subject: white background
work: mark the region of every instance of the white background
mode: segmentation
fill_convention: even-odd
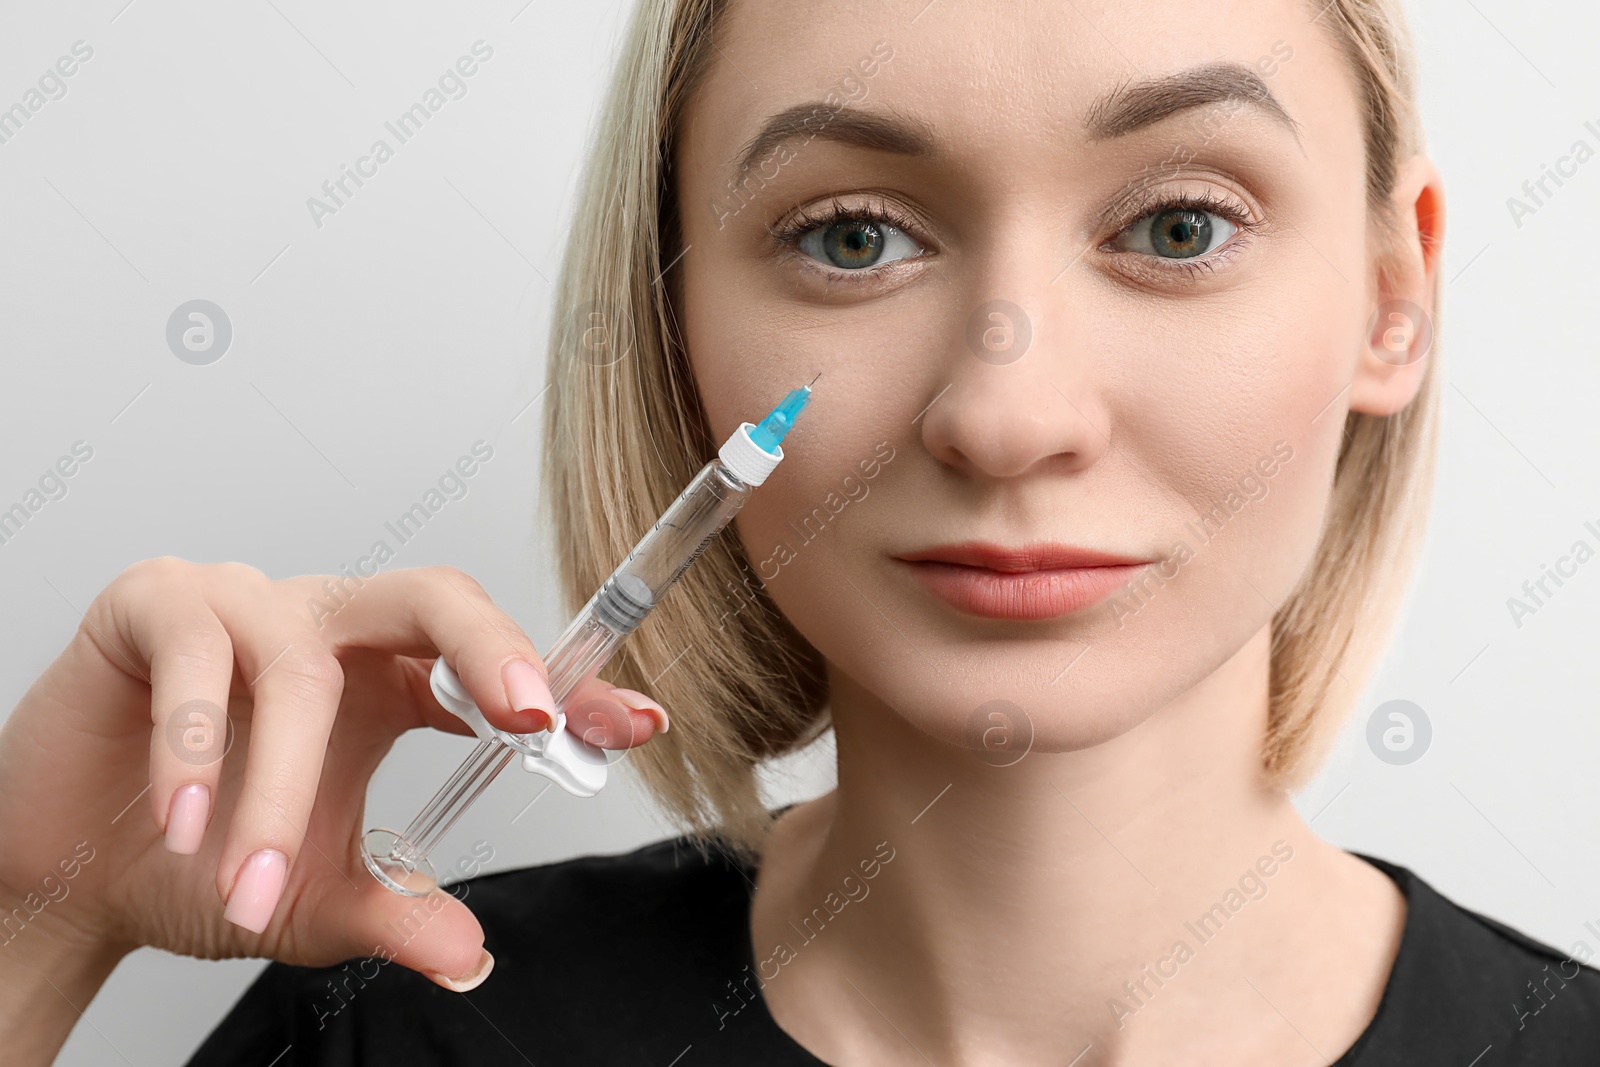
[[[391,566],[452,563],[472,572],[545,648],[561,627],[548,551],[535,524],[542,341],[581,156],[627,8],[618,2],[316,5],[299,0],[230,4],[111,0],[87,5],[8,5],[0,18],[0,108],[13,104],[80,38],[95,54],[0,152],[1,509],[11,506],[80,438],[95,455],[0,553],[0,632],[6,651],[0,706],[9,709],[71,636],[84,605],[129,562],[157,555],[252,562],[274,577],[334,571],[357,560],[479,438],[495,455]],[[1568,950],[1600,915],[1596,636],[1600,636],[1600,561],[1589,563],[1518,629],[1505,601],[1599,524],[1600,382],[1592,339],[1600,163],[1589,162],[1519,228],[1505,202],[1583,138],[1600,150],[1600,77],[1591,55],[1600,17],[1593,5],[1430,0],[1410,4],[1422,60],[1422,104],[1432,152],[1446,179],[1449,212],[1440,354],[1445,359],[1445,432],[1434,522],[1399,634],[1335,754],[1297,803],[1331,841],[1408,864],[1453,898]],[[181,1063],[263,964],[259,961],[200,962],[145,949],[123,962],[58,1061],[70,1065]],[[666,834],[630,781],[583,802],[553,790],[512,824],[544,781],[508,773],[438,851],[443,862],[488,839],[498,869],[632,847]],[[480,38],[495,55],[337,214],[314,225],[305,201],[388,132],[383,129]],[[373,784],[368,823],[405,823],[471,745],[462,739],[421,733],[404,738]],[[229,352],[210,367],[180,363],[165,344],[168,315],[196,297],[220,304],[235,330]],[[1427,756],[1406,767],[1380,762],[1364,740],[1367,716],[1391,698],[1417,702],[1434,726]],[[832,757],[826,742],[774,777],[774,801],[827,789]]]

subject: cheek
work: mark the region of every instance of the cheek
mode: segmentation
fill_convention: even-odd
[[[1104,319],[1117,334],[1098,350],[1119,353],[1098,370],[1122,447],[1106,457],[1119,465],[1143,506],[1116,510],[1126,523],[1164,532],[1173,558],[1148,580],[1109,603],[1107,615],[1083,634],[1094,653],[1092,670],[1072,673],[1080,695],[1093,704],[1099,684],[1114,688],[1117,669],[1132,670],[1162,648],[1165,667],[1146,689],[1145,713],[1154,710],[1162,698],[1206,676],[1270,621],[1309,567],[1323,526],[1331,481],[1342,441],[1347,387],[1357,352],[1357,338],[1327,325],[1359,321],[1343,291],[1294,291],[1279,278],[1271,300],[1264,293],[1241,294],[1235,306],[1211,306],[1189,317],[1166,311],[1160,318],[1127,310]],[[1140,716],[1106,702],[1105,711],[1130,724]]]
[[[780,609],[813,641],[823,635],[808,624],[810,618],[838,623],[838,612],[874,535],[870,531],[894,509],[886,494],[897,464],[905,454],[904,442],[862,433],[861,427],[843,423],[831,437],[824,430],[786,449],[786,460],[740,512],[734,522],[752,569],[766,583]],[[825,607],[821,614],[811,609],[814,603]]]
[[[838,520],[879,509],[878,490],[895,458],[903,456],[917,434],[912,421],[923,386],[909,381],[905,362],[914,354],[908,345],[864,344],[861,324],[825,320],[813,313],[789,311],[748,280],[748,272],[715,264],[694,266],[684,277],[687,305],[683,320],[690,361],[717,446],[743,421],[757,421],[791,389],[815,380],[813,398],[784,444],[785,459],[736,516],[735,525],[753,570],[767,582],[780,573],[811,572],[826,556],[817,535],[827,528],[833,552],[843,550],[834,531]],[[849,589],[837,572],[830,572],[830,590]]]
[[[1348,387],[1357,351],[1357,338],[1326,328],[1326,323],[1355,321],[1342,292],[1284,292],[1281,283],[1272,295],[1250,289],[1199,310],[1169,309],[1157,315],[1129,308],[1104,315],[1096,350],[1106,354],[1096,370],[1122,456],[1151,491],[1168,495],[1166,512],[1182,522],[1199,519],[1231,494],[1248,498],[1282,497],[1278,506],[1261,511],[1249,528],[1299,541],[1320,524],[1322,503],[1341,441]]]
[[[684,304],[681,314],[689,362],[710,424],[714,444],[719,445],[742,421],[756,421],[771,406],[755,412],[764,396],[782,384],[782,350],[772,344],[771,331],[761,330],[751,302],[737,291],[737,280],[718,267],[714,248],[702,255],[692,247],[682,261]]]

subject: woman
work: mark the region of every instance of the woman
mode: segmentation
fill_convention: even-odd
[[[576,607],[738,422],[819,373],[816,398],[786,447],[790,457],[613,666],[580,696],[590,740],[623,749],[685,835],[630,852],[478,877],[420,904],[378,888],[357,858],[365,784],[396,734],[419,725],[464,732],[427,694],[426,668],[442,652],[497,727],[535,730],[554,710],[534,646],[467,576],[444,568],[380,575],[319,627],[302,610],[319,577],[273,582],[248,567],[147,560],[114,581],[0,734],[0,888],[8,911],[70,853],[75,905],[39,908],[0,956],[8,1062],[46,1063],[118,958],[142,943],[193,955],[274,957],[192,1063],[1244,1064],[1589,1063],[1600,1028],[1600,980],[1592,968],[1444,899],[1406,868],[1320,841],[1287,798],[1312,772],[1381,648],[1427,508],[1440,380],[1431,341],[1444,213],[1440,178],[1420,148],[1403,26],[1381,0],[1085,5],[947,0],[822,8],[751,0],[642,0],[625,45],[565,261],[549,369],[547,474],[566,593]],[[838,742],[838,789],[775,814],[762,805],[754,769],[831,727]],[[111,810],[148,781],[150,808]]]

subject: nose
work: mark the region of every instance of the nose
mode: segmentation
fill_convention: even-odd
[[[922,436],[925,447],[940,462],[967,475],[1006,478],[1045,472],[1070,473],[1091,466],[1109,447],[1109,413],[1094,380],[1092,367],[1060,316],[1041,313],[1050,287],[1042,286],[1031,291],[1028,308],[1000,299],[985,300],[945,334],[952,339],[943,362],[946,385],[933,384],[932,402],[923,415]]]

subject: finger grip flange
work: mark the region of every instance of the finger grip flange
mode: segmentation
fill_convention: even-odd
[[[574,796],[593,797],[606,784],[609,764],[604,750],[589,744],[565,730],[565,712],[558,707],[554,730],[518,736],[498,729],[487,721],[454,671],[441,655],[436,661],[430,675],[430,687],[441,706],[466,722],[480,740],[496,740],[520,753],[524,770],[546,777]]]

